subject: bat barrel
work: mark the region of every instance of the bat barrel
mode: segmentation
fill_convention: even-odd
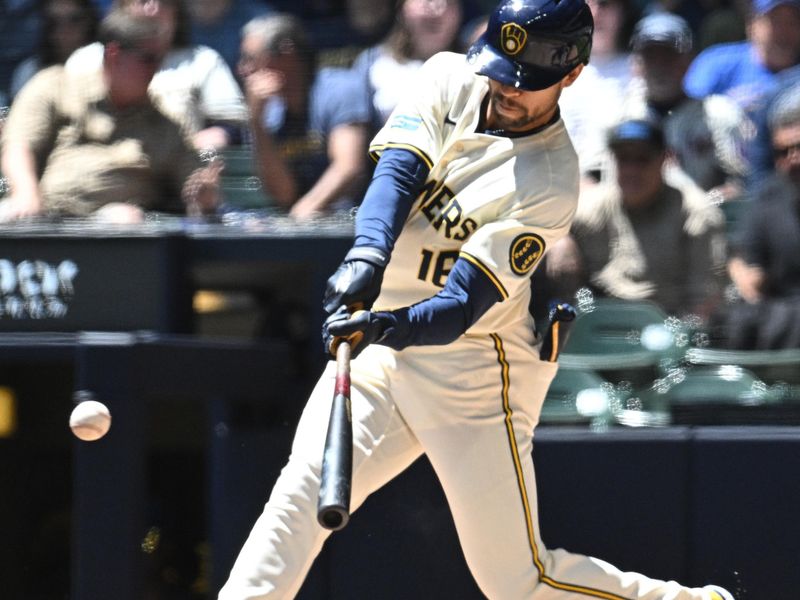
[[[334,531],[344,528],[349,521],[352,472],[352,420],[350,406],[350,387],[349,364],[350,348],[348,343],[342,342],[337,349],[337,370],[336,383],[322,462],[321,483],[318,502],[317,518],[321,526]]]

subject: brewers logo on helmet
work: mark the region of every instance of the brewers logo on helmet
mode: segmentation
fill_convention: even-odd
[[[502,47],[506,54],[513,56],[519,53],[524,48],[527,37],[527,32],[519,25],[515,23],[508,23],[502,26],[501,33]]]
[[[594,26],[591,12],[584,0],[504,0],[491,14],[486,31],[469,50],[467,56],[475,71],[503,84],[526,90],[541,90],[556,84],[580,64],[588,64]]]

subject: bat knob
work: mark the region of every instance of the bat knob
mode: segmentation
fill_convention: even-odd
[[[559,303],[552,309],[551,316],[551,321],[569,322],[575,319],[577,315],[576,309],[571,305],[567,303]]]
[[[326,529],[333,531],[337,531],[343,529],[347,524],[349,520],[349,512],[341,507],[328,507],[328,508],[318,513],[318,521],[320,525]]]

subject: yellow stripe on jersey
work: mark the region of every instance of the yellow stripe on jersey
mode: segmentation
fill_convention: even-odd
[[[560,582],[553,579],[546,574],[544,565],[539,556],[531,510],[522,466],[512,420],[513,412],[510,406],[509,388],[510,384],[510,366],[506,358],[503,342],[499,335],[491,334],[497,356],[497,361],[501,368],[502,388],[502,402],[505,415],[504,420],[524,513],[529,544],[532,554],[532,558],[539,575],[539,582],[555,589],[572,592],[586,596],[608,600],[629,600],[621,596],[601,590]]]
[[[410,144],[398,143],[388,143],[386,144],[373,146],[369,148],[369,156],[377,163],[380,156],[380,153],[387,149],[393,148],[400,149],[404,149],[409,151],[421,158],[430,171],[433,167],[433,162],[427,154],[418,148]]]
[[[502,283],[492,271],[477,258],[461,250],[458,257],[463,258],[475,266],[485,274],[495,286],[503,299],[507,299],[509,295]]]

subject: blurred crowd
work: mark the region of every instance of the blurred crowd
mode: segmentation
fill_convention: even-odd
[[[464,52],[483,32],[494,2],[486,0],[0,0],[0,91],[3,185],[0,218],[4,222],[38,217],[84,217],[133,224],[153,210],[201,217],[238,209],[223,185],[233,156],[246,156],[265,206],[301,220],[356,207],[373,168],[366,149],[403,94],[413,93],[415,72],[428,58],[441,51]],[[537,276],[534,313],[544,314],[549,299],[571,299],[588,289],[594,296],[653,301],[674,316],[700,318],[720,345],[741,348],[800,347],[800,195],[800,0],[588,0],[596,23],[591,63],[561,97],[560,110],[579,156],[582,184],[578,213],[570,235],[550,251]]]

